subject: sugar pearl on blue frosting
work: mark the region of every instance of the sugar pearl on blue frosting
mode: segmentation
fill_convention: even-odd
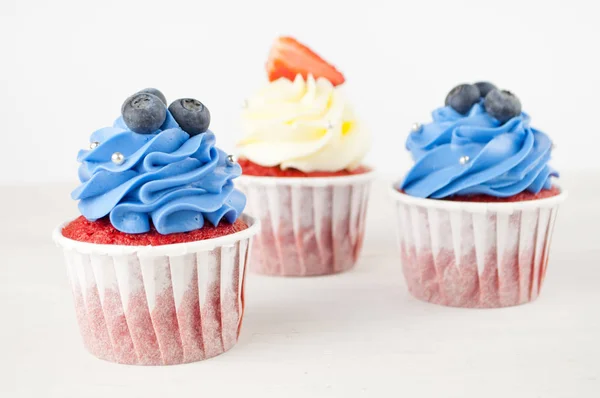
[[[227,161],[228,165],[232,166],[233,165],[237,163],[237,160],[235,156],[231,154],[227,156]]]
[[[125,158],[123,154],[119,152],[114,152],[111,157],[111,161],[116,164],[119,165],[120,165],[125,162]]]

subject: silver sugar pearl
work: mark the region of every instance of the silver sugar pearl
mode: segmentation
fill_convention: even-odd
[[[325,127],[329,130],[332,130],[334,127],[334,123],[333,125],[332,121],[327,121],[327,126]]]
[[[93,141],[95,142],[91,142],[89,146],[89,149],[92,150],[98,147],[101,144],[97,141]]]
[[[422,125],[420,123],[416,122],[414,123],[413,123],[411,127],[411,131],[416,132],[420,131],[422,127]]]
[[[123,164],[125,160],[125,156],[122,153],[118,152],[114,152],[111,157],[111,161],[115,164],[119,165]]]
[[[467,155],[460,157],[459,161],[461,165],[464,165],[470,161],[470,160],[469,156],[465,156]]]
[[[226,160],[228,165],[232,166],[233,165],[237,163],[237,160],[235,156],[230,154],[231,155],[228,155]]]

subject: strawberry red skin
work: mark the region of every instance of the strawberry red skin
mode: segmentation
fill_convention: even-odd
[[[282,78],[286,78],[292,81],[299,73],[305,80],[310,73],[315,79],[320,77],[328,79],[335,86],[339,85],[345,82],[343,74],[313,51],[309,48],[291,37],[280,37],[276,41],[271,49],[267,66],[267,71],[270,82]]]

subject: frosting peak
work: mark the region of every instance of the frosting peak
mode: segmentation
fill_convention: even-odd
[[[281,78],[269,83],[254,96],[248,100],[242,118],[244,136],[238,144],[239,155],[265,167],[279,166],[283,169],[294,168],[304,172],[323,171],[333,172],[357,167],[367,152],[370,142],[370,136],[356,119],[351,108],[338,88],[325,78],[314,79],[310,74],[305,81],[299,73],[293,81]]]
[[[216,226],[223,218],[232,224],[244,210],[246,197],[233,187],[232,180],[241,174],[240,165],[227,162],[227,154],[215,147],[215,135],[209,131],[191,137],[179,127],[169,111],[161,129],[151,134],[139,134],[129,130],[121,117],[110,127],[102,128],[91,135],[92,149],[80,151],[78,158],[80,162],[79,177],[82,184],[72,192],[73,199],[80,200],[79,209],[86,218],[93,221],[109,215],[112,225],[122,233],[141,233],[149,231],[151,220],[158,233],[165,234],[189,231],[202,228],[206,220]],[[123,155],[123,161],[118,163],[110,158],[117,152]]]
[[[464,195],[483,194],[499,197],[512,196],[524,191],[529,191],[535,193],[551,187],[551,177],[557,177],[558,173],[548,166],[553,144],[546,134],[530,126],[530,118],[526,113],[522,113],[503,124],[488,114],[480,101],[474,105],[466,115],[462,115],[448,106],[437,109],[432,114],[433,122],[422,126],[408,136],[406,145],[416,163],[402,182],[400,188],[410,195],[425,198],[443,198],[454,195]]]

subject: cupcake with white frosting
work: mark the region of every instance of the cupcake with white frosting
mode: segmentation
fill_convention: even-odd
[[[342,91],[344,75],[294,38],[282,37],[276,41],[271,50],[267,67],[269,82],[246,101],[242,116],[242,136],[237,145],[239,162],[244,172],[237,185],[247,194],[249,212],[263,221],[263,232],[257,237],[252,271],[263,274],[286,276],[301,276],[333,274],[352,268],[357,260],[363,240],[367,202],[373,171],[362,163],[370,145],[371,138],[368,131],[358,119]]]

